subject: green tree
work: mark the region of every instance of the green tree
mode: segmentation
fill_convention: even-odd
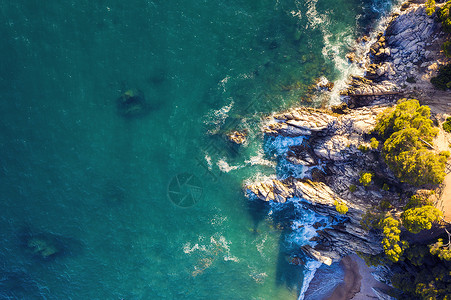
[[[430,109],[426,106],[420,106],[419,101],[414,99],[410,100],[403,99],[398,102],[396,107],[387,110],[380,115],[374,130],[385,140],[382,151],[382,154],[387,164],[400,181],[415,185],[430,184],[436,184],[442,182],[445,175],[444,170],[447,158],[447,153],[442,153],[438,155],[426,148],[430,146],[434,138],[438,132],[438,128],[433,127],[433,123],[430,117]]]
[[[430,81],[434,86],[435,88],[443,90],[446,90],[451,88],[451,64],[446,64],[448,65],[441,66],[436,77],[432,77]]]
[[[442,23],[443,29],[447,32],[451,32],[451,14],[450,16],[451,1],[449,1],[439,10],[438,14],[439,18]]]
[[[400,181],[415,185],[430,184],[438,184],[442,182],[446,174],[444,170],[449,153],[444,152],[437,155],[431,151],[423,149],[418,150],[414,148],[400,153],[396,153],[402,148],[401,146],[393,150],[394,153],[387,153],[384,157],[389,167],[400,180]]]
[[[341,214],[346,214],[348,212],[348,208],[346,204],[342,202],[335,201],[334,203],[335,205],[336,210]]]
[[[367,173],[362,173],[360,178],[359,181],[363,186],[369,186],[371,183],[373,174],[371,173],[365,172]]]
[[[396,107],[384,111],[378,118],[378,122],[374,130],[376,132],[384,139],[388,139],[392,134],[403,129],[414,128],[418,130],[418,137],[430,142],[431,142],[433,137],[438,133],[438,129],[433,127],[433,123],[430,117],[430,108],[427,106],[420,106],[418,100],[414,99],[409,100],[405,99],[400,99]]]
[[[428,16],[430,16],[435,12],[436,6],[435,0],[427,0],[425,4],[426,12]]]
[[[430,253],[434,255],[436,255],[441,259],[450,261],[451,259],[451,245],[449,241],[446,245],[443,240],[444,239],[438,239],[438,241],[430,246]]]
[[[449,133],[451,133],[451,117],[448,117],[445,122],[444,122],[442,126],[445,131]]]
[[[376,138],[372,137],[374,138],[371,138],[370,143],[370,147],[373,149],[377,149],[379,146],[379,142]]]
[[[431,245],[429,245],[431,255],[436,255],[442,260],[451,261],[451,235],[449,231],[445,228],[445,232],[447,233],[448,237],[448,241],[445,245],[444,240],[440,238],[437,242]]]
[[[409,231],[416,234],[423,230],[427,229],[431,229],[433,223],[439,221],[442,217],[442,212],[433,206],[429,205],[425,206],[409,209],[403,212],[401,216],[403,226]]]
[[[408,242],[400,240],[400,232],[401,234],[400,226],[400,222],[396,220],[391,216],[389,216],[382,220],[381,219],[380,225],[383,229],[383,236],[382,244],[386,255],[392,262],[397,262],[405,250],[408,246]]]

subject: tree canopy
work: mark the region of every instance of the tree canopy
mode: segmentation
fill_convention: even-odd
[[[423,230],[427,229],[431,229],[432,223],[440,220],[442,216],[442,212],[433,206],[429,205],[413,208],[404,211],[401,217],[403,226],[409,231],[416,234]]]
[[[432,184],[437,184],[443,181],[445,175],[444,170],[449,153],[445,152],[437,154],[426,148],[432,143],[433,139],[438,133],[438,128],[434,127],[433,122],[430,118],[430,110],[428,106],[420,106],[418,100],[412,99],[411,100],[403,99],[398,102],[396,107],[388,109],[379,116],[377,125],[374,130],[383,140],[385,140],[382,151],[383,156],[387,164],[400,181],[415,185]]]

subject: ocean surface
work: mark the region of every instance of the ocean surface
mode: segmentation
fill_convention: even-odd
[[[279,150],[300,140],[263,140],[259,125],[265,114],[298,105],[318,106],[328,102],[330,98],[305,98],[308,87],[323,75],[331,81],[343,79],[352,68],[344,57],[358,37],[368,32],[390,8],[391,0],[268,0],[194,1],[128,0],[68,1],[4,0],[0,3],[0,239],[0,299],[297,299],[302,297],[317,265],[301,255],[300,248],[315,234],[311,225],[322,218],[304,209],[298,200],[282,206],[269,205],[244,198],[242,182],[273,177],[302,176],[303,170],[288,168],[278,157]],[[244,146],[233,146],[224,136],[234,129],[247,130],[248,140]],[[125,112],[119,103],[128,99],[126,95],[137,95]]]

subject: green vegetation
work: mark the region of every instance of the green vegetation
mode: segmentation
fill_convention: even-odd
[[[442,23],[443,29],[447,32],[451,32],[451,17],[450,15],[451,1],[448,1],[438,12],[438,16],[440,20]]]
[[[442,212],[433,206],[428,205],[420,207],[412,208],[405,210],[401,217],[403,226],[409,231],[416,234],[423,230],[427,229],[431,229],[432,223],[440,220],[442,216]]]
[[[451,261],[451,235],[445,228],[445,230],[448,235],[448,243],[444,245],[443,239],[440,238],[436,243],[429,245],[431,255],[436,255],[442,260]]]
[[[371,138],[370,143],[370,147],[373,149],[377,149],[379,146],[379,142],[376,138],[372,137],[374,138]]]
[[[401,234],[400,226],[400,222],[396,220],[392,217],[388,216],[381,221],[380,225],[383,229],[383,238],[382,242],[385,254],[391,261],[396,262],[398,261],[404,250],[408,247],[408,242],[400,240],[400,232]]]
[[[442,126],[445,131],[449,133],[451,133],[451,117],[448,117],[445,122],[444,122]]]
[[[365,185],[365,187],[370,185],[371,183],[373,174],[371,173],[362,173],[360,178],[359,181],[364,187]]]
[[[443,45],[442,44],[442,49],[444,53],[447,57],[451,57],[451,41],[445,41]]]
[[[355,192],[357,188],[356,185],[352,184],[349,186],[350,193],[351,192]]]
[[[418,245],[406,250],[405,260],[402,263],[394,264],[399,271],[391,278],[392,285],[399,290],[402,291],[395,294],[396,299],[402,300],[413,299],[423,299],[427,300],[450,299],[451,293],[451,278],[450,273],[451,265],[449,261],[440,260],[429,253],[426,245]]]
[[[412,208],[416,208],[424,206],[428,206],[432,205],[432,202],[426,197],[425,196],[413,195],[409,200],[409,201],[404,208],[404,211],[406,211]]]
[[[385,182],[382,187],[382,190],[387,191],[389,191],[389,187]]]
[[[341,214],[346,214],[348,212],[348,208],[346,204],[342,202],[335,201],[334,204],[337,211],[338,212]]]
[[[363,145],[359,145],[358,148],[358,150],[363,151],[361,152],[366,153],[369,149],[367,146]]]
[[[436,77],[431,78],[431,82],[434,86],[435,88],[443,90],[446,90],[451,88],[451,64],[450,64],[440,67],[438,74]]]
[[[442,182],[445,176],[444,169],[449,153],[444,152],[437,155],[432,151],[427,149],[438,132],[438,128],[433,127],[433,123],[430,117],[430,109],[426,106],[420,106],[419,101],[414,99],[410,100],[403,99],[398,102],[396,107],[388,109],[381,114],[374,130],[381,138],[385,140],[382,153],[387,164],[400,181],[415,185],[432,184],[437,184]]]
[[[427,0],[425,4],[426,12],[428,16],[430,16],[434,13],[436,9],[436,5],[435,0]]]
[[[388,139],[391,135],[404,129],[414,129],[418,131],[418,136],[431,143],[433,137],[435,137],[438,132],[438,128],[433,128],[433,123],[430,117],[430,108],[427,106],[420,106],[418,100],[412,99],[409,100],[405,99],[398,100],[397,106],[386,110],[379,117],[378,123],[375,128],[375,130],[384,140]]]
[[[402,227],[414,234],[426,229],[431,229],[433,223],[439,221],[442,217],[442,212],[433,206],[432,206],[427,197],[431,194],[427,194],[422,196],[416,195],[412,196],[406,206],[404,211],[401,216],[401,220],[395,219],[389,211],[393,206],[387,201],[381,201],[378,206],[366,212],[363,216],[361,222],[361,226],[366,230],[375,229],[382,230],[384,238],[382,242],[386,256],[393,262],[398,261],[404,251],[408,246],[407,242],[402,241],[400,237]],[[437,244],[434,249],[447,249],[451,250],[449,242],[447,245]],[[445,250],[443,256],[447,255]]]

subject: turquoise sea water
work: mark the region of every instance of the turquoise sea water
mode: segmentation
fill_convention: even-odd
[[[243,195],[242,182],[250,178],[261,178],[275,173],[275,160],[264,152],[258,125],[263,114],[297,105],[312,105],[302,99],[308,86],[321,75],[335,81],[348,66],[343,62],[346,51],[357,37],[370,28],[389,7],[389,1],[363,0],[258,1],[250,0],[214,1],[107,0],[91,1],[7,1],[0,2],[0,114],[0,210],[1,246],[0,257],[0,299],[297,299],[307,271],[301,266],[290,264],[308,234],[302,231],[292,232],[292,219],[311,223],[313,216],[292,204],[283,209],[247,200]],[[149,108],[148,114],[128,119],[118,113],[117,98],[129,89],[142,90]],[[230,146],[223,134],[235,128],[247,129],[250,141],[243,147]],[[44,240],[48,252],[55,248],[59,252],[43,260],[41,247]],[[277,169],[280,177],[300,171]]]

